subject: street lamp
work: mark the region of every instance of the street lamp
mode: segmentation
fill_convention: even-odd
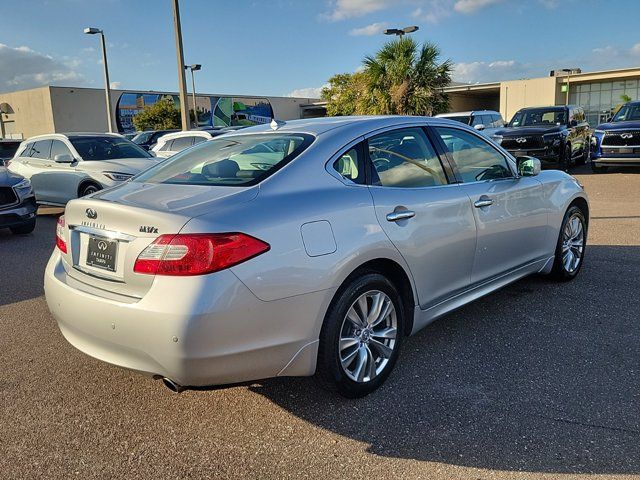
[[[195,125],[197,128],[197,122],[196,99],[196,92],[195,85],[194,72],[201,70],[202,64],[194,64],[190,65],[184,65],[185,70],[191,70],[192,86],[193,109],[194,113]]]
[[[567,73],[566,92],[565,101],[565,105],[569,105],[569,92],[570,80],[571,74],[575,72],[580,73],[578,68],[565,68],[560,71]]]
[[[111,114],[110,87],[107,59],[105,40],[104,34],[102,30],[97,28],[89,28],[84,28],[84,33],[91,35],[98,34],[100,35],[102,51],[104,71],[106,105],[107,119],[108,131],[113,133]]]
[[[409,26],[402,29],[390,28],[392,29],[386,29],[382,32],[386,35],[395,35],[401,37],[408,33],[412,33],[420,29],[419,28],[418,26]]]

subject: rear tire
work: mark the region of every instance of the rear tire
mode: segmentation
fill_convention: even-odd
[[[23,224],[16,226],[10,227],[10,231],[14,234],[20,235],[24,235],[32,233],[36,226],[36,218],[34,218]]]
[[[79,198],[82,197],[95,193],[100,190],[102,189],[99,185],[92,183],[88,183],[81,188],[79,194]]]
[[[569,208],[565,214],[560,231],[555,252],[555,258],[551,276],[560,281],[568,281],[574,279],[578,274],[582,266],[586,249],[587,229],[587,222],[583,211],[578,207],[574,205]]]
[[[397,360],[404,335],[405,312],[402,298],[393,284],[384,276],[375,272],[369,272],[353,279],[348,285],[337,292],[327,313],[321,330],[316,374],[316,378],[323,387],[349,398],[356,398],[366,396],[382,385],[392,371]]]

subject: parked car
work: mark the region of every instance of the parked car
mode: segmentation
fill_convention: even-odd
[[[540,159],[543,165],[562,169],[567,171],[571,165],[582,165],[589,159],[590,130],[584,111],[581,107],[571,105],[569,106],[560,106],[525,108],[518,111],[513,117],[506,128],[497,130],[492,138],[508,151],[515,156],[529,155]]]
[[[4,167],[0,166],[0,229],[5,228],[9,228],[13,234],[27,234],[32,232],[36,225],[36,217],[37,207],[33,190],[30,181],[19,175],[12,173]]]
[[[558,170],[540,171],[540,161],[531,157],[515,158],[473,129],[458,122],[420,117],[383,116],[306,119],[250,128],[222,136],[187,149],[118,187],[69,202],[57,228],[57,246],[45,270],[46,302],[66,339],[78,349],[104,361],[161,378],[175,392],[187,386],[222,384],[279,376],[314,375],[327,387],[351,398],[366,395],[384,383],[398,358],[404,338],[448,312],[527,275],[541,273],[566,281],[575,278],[583,264],[589,212],[586,193],[574,178]]]
[[[136,174],[156,164],[157,160],[150,154],[130,141],[117,134],[77,133],[79,134],[52,134],[33,137],[23,142],[8,167],[13,172],[31,180],[38,204],[65,205],[69,200],[91,194],[102,189],[115,186],[127,180]]]
[[[170,133],[159,138],[156,144],[151,151],[156,157],[163,158],[167,158],[191,146],[205,141],[225,133],[222,129],[210,130],[212,131],[204,130],[180,131],[181,132]]]
[[[153,130],[140,132],[135,135],[131,140],[135,144],[146,150],[151,150],[155,145],[160,137],[169,133],[178,132],[178,129],[167,129],[165,130]]]
[[[640,101],[625,103],[609,122],[599,125],[594,131],[591,143],[591,165],[593,172],[598,173],[606,171],[609,166],[619,166],[640,165]]]
[[[485,136],[490,137],[500,128],[504,127],[505,123],[500,113],[492,110],[479,110],[477,111],[472,111],[452,113],[448,113],[436,115],[437,118],[445,118],[463,123],[470,126],[483,133]]]
[[[22,140],[0,139],[0,167],[4,166],[8,160],[10,160],[15,154]]]

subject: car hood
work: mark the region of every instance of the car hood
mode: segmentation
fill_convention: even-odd
[[[84,161],[81,164],[83,170],[100,171],[111,171],[125,173],[136,174],[145,170],[158,164],[159,160],[155,158],[126,158],[114,160]]]
[[[160,184],[142,183],[129,181],[117,187],[99,192],[90,198],[115,203],[127,206],[183,215],[189,217],[194,217],[214,211],[232,203],[246,202],[254,199],[258,193],[258,187],[235,187],[190,185]]]
[[[622,121],[620,122],[610,122],[601,124],[596,127],[597,130],[609,130],[636,129],[640,129],[640,121]]]
[[[0,166],[0,186],[6,187],[7,186],[11,186],[15,185],[25,178],[20,175],[16,174],[10,171],[5,167]]]
[[[563,130],[563,126],[551,126],[547,127],[508,127],[500,129],[495,132],[495,135],[510,136],[533,135],[538,135],[554,133],[559,132]]]

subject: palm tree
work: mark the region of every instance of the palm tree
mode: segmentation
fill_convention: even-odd
[[[359,113],[384,114],[431,115],[446,111],[448,107],[448,96],[442,89],[450,84],[452,65],[450,59],[438,64],[439,49],[435,44],[427,43],[420,46],[411,38],[398,37],[398,39],[388,42],[373,56],[367,56],[364,60],[364,75],[367,92],[358,108]]]

